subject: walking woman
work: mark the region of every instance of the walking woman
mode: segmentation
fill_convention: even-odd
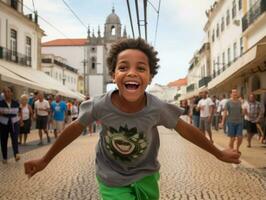
[[[21,102],[20,106],[21,110],[20,131],[19,140],[19,144],[26,144],[28,134],[30,133],[31,121],[32,121],[33,113],[31,106],[27,103],[28,101],[28,96],[25,94],[24,93],[21,97]],[[22,136],[23,138],[23,143],[22,142]]]
[[[1,144],[1,148],[3,160],[3,164],[7,164],[7,148],[9,133],[10,133],[15,160],[18,161],[20,158],[18,150],[18,144],[19,124],[19,118],[20,112],[19,103],[16,101],[12,99],[12,89],[8,87],[5,87],[3,91],[4,93],[4,99],[0,101],[0,129],[1,135],[0,133]]]

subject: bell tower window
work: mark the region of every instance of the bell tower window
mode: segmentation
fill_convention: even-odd
[[[115,27],[116,26],[112,26],[111,29],[111,35],[114,36],[116,32]]]

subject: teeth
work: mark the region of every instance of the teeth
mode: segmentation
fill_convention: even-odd
[[[125,84],[138,85],[139,85],[139,83],[131,81],[127,82]]]

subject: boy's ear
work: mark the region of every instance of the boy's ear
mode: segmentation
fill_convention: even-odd
[[[112,82],[115,83],[115,76],[113,72],[112,77]]]

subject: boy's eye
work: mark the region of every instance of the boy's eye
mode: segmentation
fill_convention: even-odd
[[[142,72],[146,71],[146,68],[142,66],[138,66],[140,67],[137,67],[138,71]]]
[[[121,65],[123,66],[118,66],[118,70],[121,71],[125,71],[127,68],[128,67]]]

